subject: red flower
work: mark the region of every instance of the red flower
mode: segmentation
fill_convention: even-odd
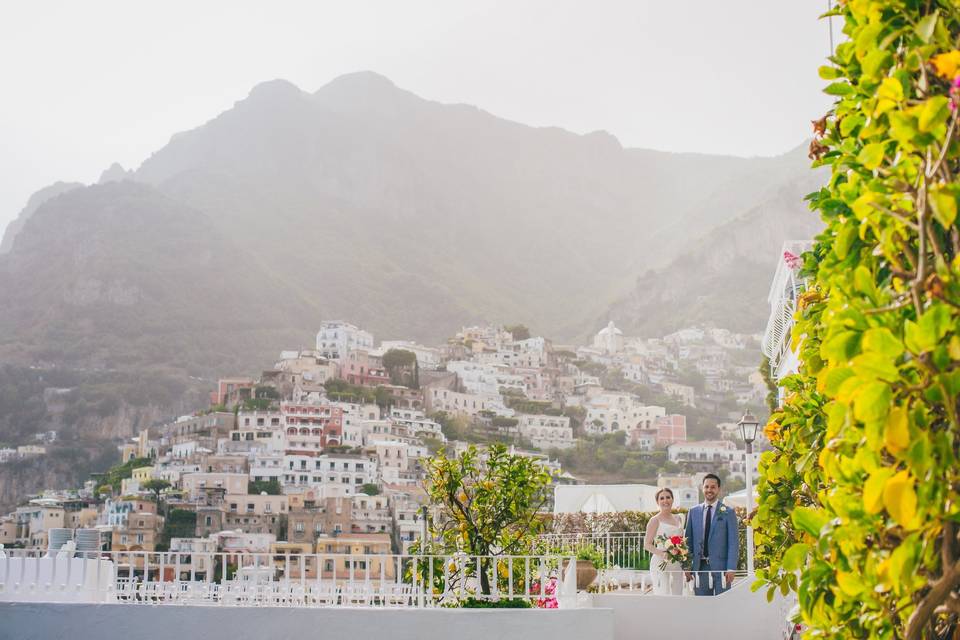
[[[670,539],[671,544],[676,545],[680,545],[683,539],[679,536],[672,536]]]

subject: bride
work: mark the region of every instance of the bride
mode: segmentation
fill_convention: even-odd
[[[659,568],[665,557],[663,550],[656,542],[656,538],[660,535],[684,537],[684,522],[680,516],[672,514],[672,509],[674,498],[672,490],[668,488],[664,488],[657,491],[656,498],[660,511],[649,520],[644,539],[644,549],[651,553],[650,573],[653,583],[654,593],[661,595],[682,595],[684,584],[684,574],[680,563],[667,563],[664,569]]]

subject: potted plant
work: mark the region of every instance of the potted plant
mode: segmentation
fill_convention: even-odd
[[[591,543],[580,547],[577,551],[576,557],[577,559],[576,569],[577,587],[578,591],[587,589],[593,583],[597,576],[599,570],[606,567],[606,559],[602,550],[595,544]]]

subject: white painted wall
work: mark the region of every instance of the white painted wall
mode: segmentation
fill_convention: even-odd
[[[202,638],[206,640],[262,640],[266,638],[308,638],[316,640],[337,640],[388,637],[392,640],[529,640],[534,637],[555,640],[614,640],[612,611],[600,609],[546,610],[472,609],[281,608],[267,607],[147,606],[124,604],[57,604],[0,602],[0,640],[48,640],[54,638],[69,638],[73,640],[103,640],[107,638],[136,638],[140,640],[168,640],[172,638]]]
[[[766,602],[765,590],[751,593],[748,580],[743,580],[721,596],[659,596],[626,591],[593,594],[593,606],[612,609],[614,614],[615,640],[675,640],[689,638],[722,638],[740,640],[772,640],[781,638],[787,614],[793,602],[779,596],[771,603]]]

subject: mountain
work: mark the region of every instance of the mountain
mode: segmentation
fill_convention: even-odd
[[[638,299],[644,314],[677,319],[677,308],[641,303],[648,290],[636,288],[638,275],[671,267],[704,235],[754,215],[776,233],[775,207],[763,205],[803,195],[790,188],[808,169],[802,154],[750,159],[625,148],[608,132],[579,135],[556,128],[535,128],[504,120],[472,106],[440,103],[420,98],[374,73],[344,75],[311,94],[281,79],[262,83],[228,110],[195,129],[177,134],[132,172],[112,166],[97,185],[72,189],[33,207],[0,262],[0,360],[108,370],[167,371],[183,377],[253,372],[269,364],[279,349],[309,345],[321,319],[344,318],[371,329],[377,337],[439,342],[464,323],[521,321],[542,334],[569,341],[590,333],[615,301]],[[676,291],[701,286],[703,273],[673,269]],[[738,289],[737,281],[723,281],[711,293]],[[758,263],[763,272],[750,277],[769,278],[768,266]]]
[[[594,324],[600,325],[613,319],[627,335],[658,337],[680,328],[697,324],[709,324],[744,333],[758,333],[763,331],[770,311],[766,298],[778,260],[782,259],[781,251],[782,243],[789,240],[811,240],[824,228],[820,218],[807,208],[802,196],[819,188],[827,178],[825,171],[807,172],[780,184],[759,203],[732,220],[709,230],[663,268],[648,271],[638,277],[633,288],[613,304]]]
[[[85,185],[80,183],[68,182],[57,182],[34,193],[29,199],[26,205],[15,219],[8,224],[0,241],[0,254],[8,253],[12,248],[14,239],[26,222],[35,212],[39,207],[48,201],[62,194]]]
[[[74,189],[38,208],[20,231],[11,251],[0,259],[0,296],[5,302],[0,309],[0,345],[5,361],[45,362],[59,365],[99,369],[175,367],[195,375],[223,367],[249,366],[251,357],[261,357],[267,364],[282,343],[307,341],[313,323],[297,321],[308,316],[313,304],[270,275],[256,268],[253,260],[217,230],[205,215],[147,185],[126,181]]]

